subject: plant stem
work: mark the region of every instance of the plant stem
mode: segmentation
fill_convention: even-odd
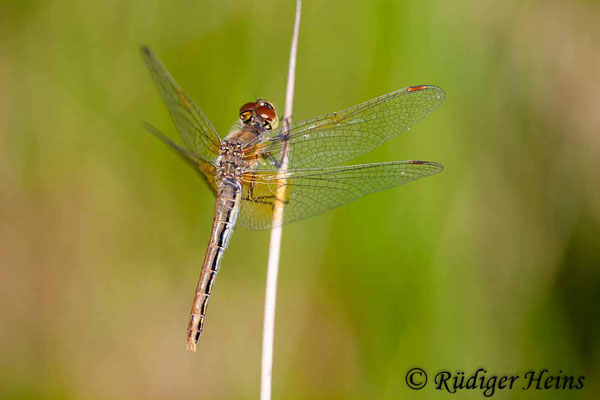
[[[277,281],[279,265],[284,207],[285,191],[285,185],[279,183],[273,209],[273,217],[269,249],[265,298],[263,330],[261,384],[260,400],[271,400],[274,332],[276,301]],[[283,127],[282,134],[287,135],[290,127],[293,103],[297,49],[301,10],[301,0],[296,0],[296,12],[290,51],[289,64],[286,92],[285,108],[283,118]],[[281,165],[279,169],[279,175],[285,175],[288,165],[288,145],[284,144],[281,155]]]

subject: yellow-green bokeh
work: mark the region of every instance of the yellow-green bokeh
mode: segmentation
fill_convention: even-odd
[[[434,83],[447,91],[447,103],[409,131],[359,161],[423,159],[441,162],[447,169],[440,175],[361,199],[352,205],[285,227],[278,296],[274,370],[274,398],[289,399],[374,399],[483,398],[479,390],[452,395],[427,388],[416,393],[407,388],[403,376],[410,367],[471,372],[482,366],[496,374],[517,374],[544,368],[586,377],[584,390],[504,391],[494,397],[509,399],[595,399],[600,391],[600,17],[600,3],[580,0],[518,1],[305,1],[300,34],[294,119],[301,119],[341,109],[405,86]],[[292,1],[67,1],[8,1],[0,5],[0,294],[0,399],[252,399],[258,397],[262,314],[268,234],[237,230],[223,261],[197,355],[184,352],[187,318],[212,219],[213,197],[195,173],[141,127],[145,118],[174,138],[177,134],[139,56],[139,44],[149,45],[222,134],[236,121],[238,106],[259,96],[271,98],[282,110],[294,5]]]

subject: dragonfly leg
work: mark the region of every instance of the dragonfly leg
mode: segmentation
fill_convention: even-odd
[[[254,191],[255,185],[253,180],[250,184],[250,188],[249,195],[250,198],[254,198]],[[256,176],[256,172],[255,174],[254,172],[252,177],[255,178]]]
[[[281,166],[281,162],[278,162],[272,154],[268,153],[267,154],[263,154],[262,157],[265,159],[270,163],[278,168],[282,167]]]
[[[263,204],[267,204],[271,205],[275,201],[276,197],[275,195],[264,196],[260,196],[254,197],[249,194],[249,195],[245,196],[244,199],[245,200]],[[288,204],[289,200],[285,199],[287,200],[283,200],[284,204]]]
[[[245,200],[263,204],[268,204],[272,205],[277,196],[273,195],[264,195],[255,197],[254,193],[255,185],[255,179],[257,175],[254,171],[251,178],[248,183],[249,187],[248,194],[242,199]],[[263,156],[265,157],[269,156],[276,162],[272,155]],[[289,200],[284,200],[284,204],[288,204]]]

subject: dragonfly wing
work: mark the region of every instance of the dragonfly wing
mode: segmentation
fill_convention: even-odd
[[[429,85],[422,85],[405,88],[379,97],[345,110],[292,124],[288,134],[289,152],[289,165],[294,168],[305,168],[335,165],[357,157],[374,149],[401,132],[408,129],[440,105],[445,100],[445,93],[441,88]],[[274,135],[256,146],[262,154],[267,154],[269,159],[279,161],[282,147],[286,137],[280,128]],[[273,166],[265,166],[269,169],[277,169],[276,161]]]
[[[161,62],[148,47],[142,46],[141,51],[142,57],[155,83],[160,94],[163,99],[186,146],[195,153],[197,157],[209,162],[212,162],[218,156],[221,141],[216,131],[208,119],[204,114],[193,102],[178,85]]]
[[[344,205],[353,201],[364,195],[396,186],[439,173],[443,170],[443,166],[437,162],[419,161],[403,161],[334,167],[292,170],[282,175],[272,171],[262,170],[245,174],[243,180],[243,197],[240,215],[238,221],[242,227],[253,230],[268,229],[271,225],[273,211],[272,207],[276,189],[285,184],[284,224],[320,214],[330,209]]]
[[[200,175],[206,182],[216,195],[217,185],[215,179],[215,166],[199,158],[192,152],[180,146],[172,141],[151,124],[144,122],[144,126],[148,131],[154,135],[173,150],[177,154],[189,165],[200,174]]]

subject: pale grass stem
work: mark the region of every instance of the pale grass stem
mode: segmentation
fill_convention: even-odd
[[[285,185],[278,185],[273,210],[273,219],[270,239],[265,296],[262,350],[261,383],[260,400],[271,400],[272,386],[272,377],[274,333],[277,283],[282,233],[282,226],[284,211]],[[294,93],[295,74],[301,9],[301,0],[296,0],[296,11],[290,52],[285,104],[283,119],[283,131],[286,135],[290,128]],[[288,145],[283,145],[279,175],[285,175],[288,165]]]

